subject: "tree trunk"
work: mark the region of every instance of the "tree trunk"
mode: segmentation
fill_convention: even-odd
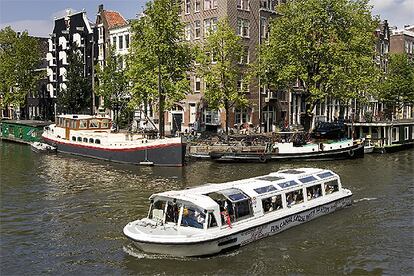
[[[165,136],[164,121],[164,105],[165,97],[163,94],[162,84],[161,79],[161,66],[159,63],[158,68],[158,84],[159,104],[159,132],[160,138],[163,138]]]

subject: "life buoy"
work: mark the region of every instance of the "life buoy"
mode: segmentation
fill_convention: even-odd
[[[265,155],[263,154],[259,156],[259,160],[262,164],[263,163],[267,162],[267,159]]]
[[[354,150],[353,151],[352,149],[348,151],[349,156],[352,157],[353,157],[355,153]]]

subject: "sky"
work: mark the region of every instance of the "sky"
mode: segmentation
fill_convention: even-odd
[[[35,36],[48,37],[53,28],[53,19],[64,15],[67,8],[76,11],[86,10],[88,18],[94,23],[99,4],[104,4],[104,8],[108,10],[115,10],[121,13],[127,19],[135,18],[143,10],[146,0],[0,0],[0,29],[10,25],[16,31],[28,30],[29,34]],[[387,19],[390,26],[396,26],[401,28],[405,25],[414,25],[414,0],[370,0],[370,3],[373,7],[373,15],[379,15],[382,20]]]

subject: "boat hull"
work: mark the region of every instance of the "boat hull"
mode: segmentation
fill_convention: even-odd
[[[184,243],[163,243],[145,242],[134,240],[130,237],[126,236],[135,242],[133,243],[141,250],[148,253],[161,254],[167,255],[192,257],[197,256],[209,256],[230,251],[260,239],[277,234],[290,228],[319,217],[343,208],[352,204],[351,198],[352,194],[328,203],[313,207],[298,213],[288,215],[266,223],[246,229],[237,233],[207,241]]]
[[[264,162],[279,160],[293,160],[297,159],[314,160],[326,160],[345,159],[349,159],[362,158],[364,155],[364,147],[361,143],[350,147],[334,150],[319,151],[315,152],[303,153],[286,153],[270,154],[248,153],[216,153],[214,152],[210,153],[210,158],[216,161],[221,162]]]
[[[70,143],[55,140],[44,136],[43,138],[45,142],[57,148],[57,152],[72,154],[87,157],[122,163],[136,164],[139,165],[145,162],[145,164],[151,164],[157,166],[171,166],[179,167],[184,165],[186,147],[184,143],[178,142],[144,147],[144,146],[132,148],[124,149],[105,148],[86,146]]]

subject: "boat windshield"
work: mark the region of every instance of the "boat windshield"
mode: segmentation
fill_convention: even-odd
[[[158,222],[173,223],[177,223],[178,221],[179,215],[179,211],[181,207],[181,204],[177,203],[175,199],[170,199],[172,200],[158,200],[153,203],[150,208],[149,217],[149,218],[154,220]]]
[[[193,206],[188,206],[184,205],[183,208],[181,223],[181,226],[186,227],[192,227],[196,228],[203,229],[205,221],[206,216],[204,212],[198,208]]]

